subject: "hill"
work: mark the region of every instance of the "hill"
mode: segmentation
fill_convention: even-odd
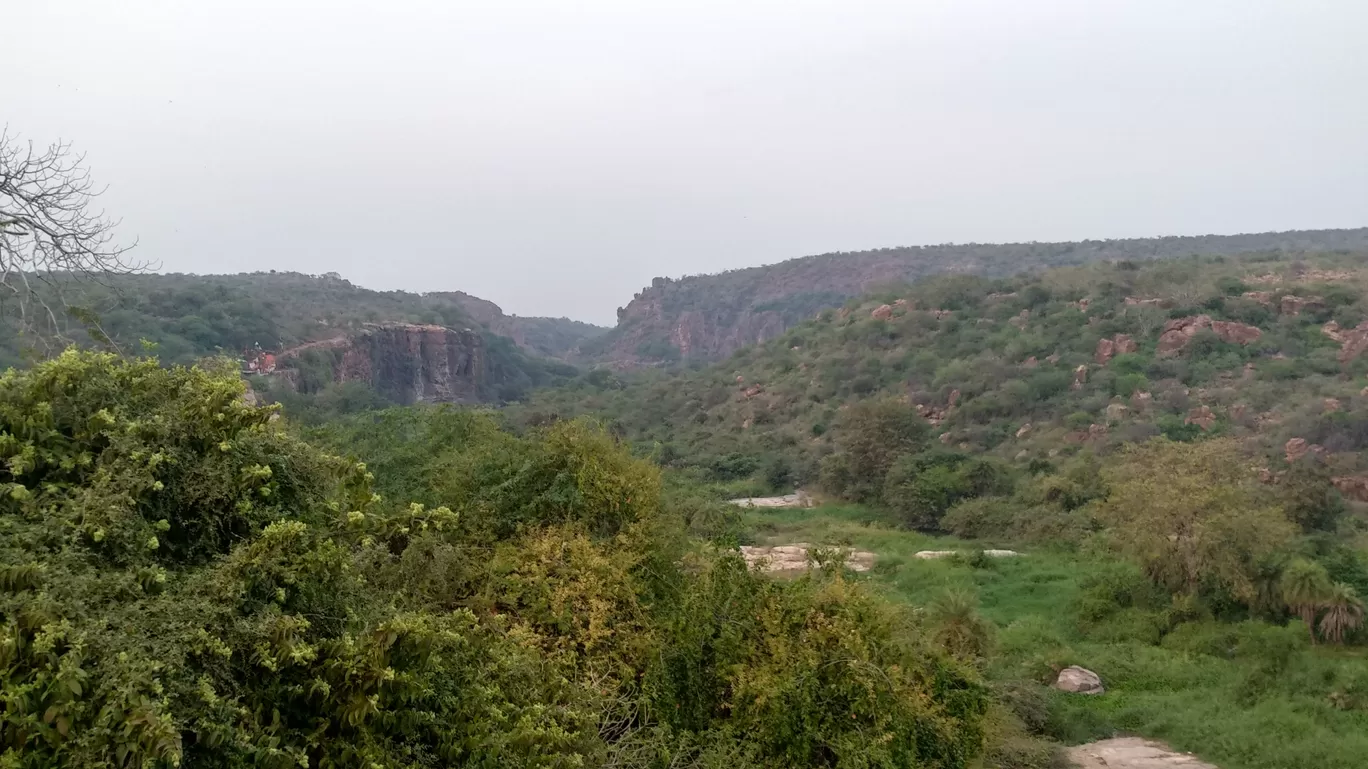
[[[136,351],[141,338],[158,343],[158,355],[167,362],[184,362],[221,350],[233,355],[257,343],[267,350],[281,350],[359,330],[364,323],[397,322],[438,324],[453,328],[469,327],[512,338],[521,348],[544,357],[564,359],[576,345],[602,329],[567,319],[506,317],[496,304],[459,292],[412,293],[401,291],[376,291],[359,287],[333,273],[318,276],[276,271],[227,275],[147,274],[106,277],[97,282],[73,283],[68,303],[86,308],[98,318],[100,329],[122,348]],[[21,350],[21,340],[11,337],[0,342],[0,363],[14,363]],[[70,318],[70,337],[87,338],[78,319]]]
[[[1157,434],[1184,441],[1203,435],[1231,434],[1254,442],[1268,462],[1290,453],[1325,452],[1339,477],[1354,479],[1363,468],[1357,451],[1368,447],[1367,359],[1368,333],[1360,324],[1368,315],[1368,251],[1300,258],[1272,255],[1232,258],[1213,256],[1143,262],[1098,263],[1009,278],[946,276],[854,299],[712,366],[619,372],[593,370],[561,387],[538,392],[515,416],[530,422],[585,412],[601,415],[667,465],[684,468],[707,480],[781,489],[831,480],[842,424],[851,432],[859,403],[889,402],[908,412],[947,451],[986,456],[1023,467],[1091,450],[1103,453]]]
[[[68,317],[68,338],[89,342],[103,334],[123,352],[138,352],[143,341],[152,342],[162,362],[187,363],[207,355],[224,354],[235,357],[256,346],[292,359],[298,371],[289,382],[297,389],[315,393],[330,383],[361,379],[378,391],[390,390],[399,402],[422,399],[411,384],[396,386],[388,380],[346,371],[314,347],[338,348],[374,337],[367,329],[378,324],[417,324],[461,330],[473,328],[478,338],[467,338],[456,347],[478,350],[480,363],[469,374],[468,398],[488,403],[518,398],[530,387],[547,384],[574,371],[558,360],[600,329],[567,319],[506,317],[495,304],[459,292],[420,294],[398,291],[375,291],[356,286],[333,273],[320,276],[286,272],[227,275],[146,274],[108,277],[99,281],[74,283],[66,301],[87,310]],[[25,338],[9,332],[0,339],[0,368],[23,363]],[[423,355],[404,349],[383,350],[372,343],[370,353],[400,360],[394,364],[406,369],[424,366]]]
[[[1036,269],[1101,261],[1162,259],[1198,254],[1227,256],[1258,253],[1312,253],[1368,249],[1368,228],[1216,236],[1170,237],[1057,243],[971,244],[891,248],[857,252],[832,253],[789,260],[777,264],[710,275],[656,279],[618,311],[618,324],[613,330],[582,345],[584,359],[621,365],[667,362],[680,359],[710,361],[722,359],[739,348],[771,339],[821,310],[890,283],[909,282],[942,272],[1002,276]]]

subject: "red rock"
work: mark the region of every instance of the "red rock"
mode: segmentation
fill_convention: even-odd
[[[1026,423],[1017,430],[1014,436],[1019,439],[1024,437],[1031,432],[1032,426],[1030,423]]]
[[[883,304],[871,312],[871,317],[878,320],[887,320],[891,318],[893,314],[893,310],[891,306],[887,304]]]
[[[1170,320],[1166,323],[1160,336],[1157,351],[1161,355],[1172,355],[1182,350],[1198,332],[1204,329],[1210,329],[1224,342],[1246,345],[1257,340],[1262,336],[1261,330],[1251,325],[1230,321],[1214,321],[1206,314]]]
[[[1341,363],[1346,363],[1360,357],[1368,348],[1368,321],[1364,321],[1353,329],[1343,329],[1334,320],[1322,326],[1322,333],[1342,345],[1338,358]]]
[[[1333,412],[1341,411],[1342,404],[1340,400],[1335,398],[1325,398],[1323,401],[1324,408],[1326,413]]]
[[[764,392],[764,389],[762,385],[756,384],[746,389],[743,393],[744,397],[748,399],[752,398]]]
[[[1032,369],[1038,367],[1038,359],[1034,356],[1029,356],[1021,365],[1025,368]]]
[[[1368,477],[1353,476],[1332,477],[1332,483],[1344,497],[1363,502],[1368,502]]]
[[[1309,444],[1304,438],[1296,437],[1287,441],[1284,447],[1285,456],[1287,463],[1294,463],[1308,454],[1319,455],[1324,453],[1324,447],[1316,444]]]
[[[1098,341],[1095,351],[1094,358],[1096,363],[1104,365],[1115,355],[1115,345],[1113,341],[1109,339],[1103,338]]]

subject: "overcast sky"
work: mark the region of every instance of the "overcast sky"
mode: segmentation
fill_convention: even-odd
[[[822,0],[482,0],[232,0],[15,0],[3,8],[0,123],[36,142],[70,138],[84,152],[126,237],[166,271],[231,272],[273,269],[339,273],[368,288],[469,291],[523,315],[562,315],[603,324],[654,276],[712,272],[827,251],[942,242],[1048,240],[1368,225],[1368,1],[1335,0]]]

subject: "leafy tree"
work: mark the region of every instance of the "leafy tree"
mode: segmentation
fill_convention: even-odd
[[[835,443],[844,455],[844,476],[833,473],[823,479],[834,484],[828,490],[855,501],[877,500],[883,489],[886,475],[897,457],[918,451],[924,446],[930,428],[913,408],[897,399],[884,398],[856,402],[840,415],[835,432]]]
[[[1255,598],[1256,563],[1292,539],[1295,530],[1279,508],[1261,504],[1253,485],[1253,473],[1235,440],[1217,439],[1190,444],[1157,439],[1129,448],[1103,469],[1103,477],[1110,490],[1098,509],[1099,516],[1109,528],[1116,547],[1137,561],[1153,581],[1178,595],[1212,592],[1247,602]]]

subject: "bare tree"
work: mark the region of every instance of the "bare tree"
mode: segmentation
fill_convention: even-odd
[[[93,206],[101,190],[97,190],[85,165],[85,156],[73,152],[70,143],[59,141],[40,151],[31,141],[23,142],[0,128],[0,316],[16,324],[20,333],[30,336],[29,343],[47,351],[71,341],[68,331],[74,325],[89,332],[95,339],[112,345],[100,329],[94,313],[68,302],[66,287],[72,284],[142,271],[147,265],[131,262],[125,257],[131,246],[118,245],[112,232],[117,223]]]

